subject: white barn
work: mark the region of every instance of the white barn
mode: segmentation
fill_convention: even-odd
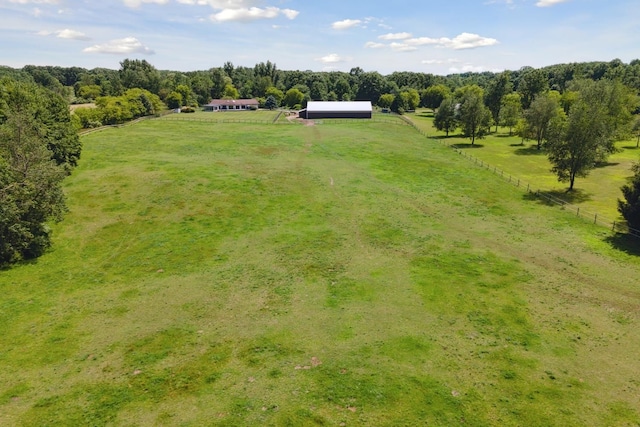
[[[306,119],[339,118],[372,118],[372,103],[369,101],[309,101],[306,108],[299,112],[299,117]]]

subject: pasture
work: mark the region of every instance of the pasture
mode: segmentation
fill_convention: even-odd
[[[606,164],[600,165],[590,172],[587,178],[577,178],[575,188],[571,193],[567,193],[568,183],[560,183],[552,172],[545,151],[537,149],[537,142],[529,140],[524,141],[516,135],[509,136],[509,129],[500,127],[497,133],[493,133],[482,139],[477,140],[474,146],[470,146],[470,140],[461,136],[458,131],[451,133],[449,137],[445,137],[445,133],[437,131],[432,125],[432,115],[430,111],[423,110],[409,117],[428,134],[446,143],[457,147],[471,155],[529,184],[534,191],[538,190],[554,198],[561,199],[583,210],[598,214],[599,218],[606,218],[608,222],[623,220],[617,210],[617,200],[623,197],[620,189],[632,175],[631,167],[634,162],[640,161],[640,151],[635,140],[621,141],[616,144],[619,151],[610,156]]]
[[[53,225],[55,247],[41,259],[0,272],[0,425],[49,426],[105,425],[248,426],[368,425],[507,426],[634,426],[640,424],[640,293],[639,244],[543,204],[406,125],[370,121],[330,122],[312,126],[156,120],[85,135],[82,162],[65,184],[70,211],[63,222]]]

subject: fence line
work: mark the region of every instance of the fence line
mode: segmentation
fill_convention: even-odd
[[[523,189],[528,193],[550,204],[559,206],[563,209],[573,213],[578,217],[597,225],[610,228],[612,232],[626,233],[635,237],[640,238],[640,230],[631,228],[623,221],[619,221],[599,215],[597,212],[591,212],[580,207],[571,204],[561,199],[552,196],[538,189],[534,191],[531,184],[496,167],[491,165],[483,160],[473,156],[465,151],[441,139],[437,139],[431,136],[421,129],[411,120],[401,115],[404,120],[423,136],[431,140],[437,140],[443,145],[447,146],[478,166],[492,172],[514,186]]]

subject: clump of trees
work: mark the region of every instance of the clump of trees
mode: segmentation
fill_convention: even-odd
[[[76,165],[80,157],[81,145],[71,121],[68,105],[61,96],[34,83],[20,82],[6,78],[0,80],[0,265],[40,256],[51,244],[48,222],[60,220],[67,209],[61,183]]]

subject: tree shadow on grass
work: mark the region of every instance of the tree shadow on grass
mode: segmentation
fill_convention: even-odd
[[[514,154],[524,156],[529,156],[546,155],[545,151],[541,149],[538,149],[537,145],[524,146],[518,145],[511,145],[514,146],[518,146],[522,147],[515,150],[514,149]]]
[[[640,147],[633,145],[634,146],[629,145],[628,146],[624,146],[622,147],[623,149],[632,150],[636,150],[640,149]]]
[[[606,242],[616,249],[626,253],[633,256],[640,256],[640,235],[634,235],[623,233],[617,233],[613,235],[606,238],[605,239]]]
[[[472,145],[471,143],[458,143],[456,144],[452,144],[452,147],[460,149],[472,149],[481,148],[485,146],[482,144],[477,144],[477,143]]]
[[[554,190],[550,191],[542,191],[526,193],[523,197],[526,200],[533,201],[537,201],[542,204],[550,206],[554,206],[566,204],[572,204],[572,205],[585,202],[592,200],[592,193],[588,193],[581,189],[575,189],[571,191]]]
[[[595,168],[598,169],[607,167],[612,166],[616,166],[620,164],[619,162],[600,162],[595,165]]]

